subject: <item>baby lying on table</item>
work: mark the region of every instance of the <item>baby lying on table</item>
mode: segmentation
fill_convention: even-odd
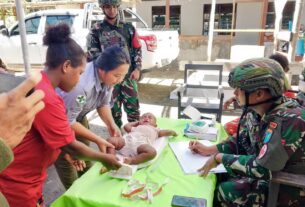
[[[115,149],[111,148],[107,148],[107,153],[115,154],[117,149],[124,157],[124,163],[129,164],[137,164],[145,162],[153,159],[157,154],[156,149],[152,145],[158,137],[169,136],[177,136],[176,132],[172,130],[162,130],[157,128],[156,117],[151,113],[144,113],[140,118],[139,122],[132,122],[128,123],[124,126],[124,130],[128,133],[120,137],[112,137],[106,140],[115,146]]]

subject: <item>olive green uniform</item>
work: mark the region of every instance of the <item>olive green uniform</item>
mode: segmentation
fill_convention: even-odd
[[[5,143],[5,141],[0,138],[0,174],[13,160],[14,156],[12,151],[9,146]],[[2,193],[0,191],[0,206],[3,207],[9,207],[9,205],[6,200]]]

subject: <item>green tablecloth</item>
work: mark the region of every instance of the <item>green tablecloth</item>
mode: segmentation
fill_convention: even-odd
[[[53,203],[51,207],[137,207],[151,206],[160,207],[166,207],[171,206],[171,202],[173,195],[192,196],[190,197],[206,198],[208,202],[208,206],[212,207],[213,196],[216,183],[216,177],[214,173],[205,178],[200,177],[197,175],[185,175],[169,146],[166,146],[159,158],[150,166],[137,171],[134,178],[139,180],[144,181],[148,178],[152,181],[162,183],[167,177],[171,181],[164,187],[162,192],[154,198],[151,204],[146,201],[138,200],[131,200],[121,197],[122,189],[126,187],[127,181],[108,177],[106,174],[100,176],[99,171],[101,167],[101,163],[96,163],[91,169],[73,184],[71,188],[67,191]],[[170,141],[176,141],[189,140],[183,136],[183,129],[190,120],[176,120],[165,118],[158,118],[158,127],[160,128],[175,129],[179,134],[179,136],[175,138],[171,138]],[[225,130],[218,124],[216,125],[219,129],[218,140],[223,139],[227,137]]]

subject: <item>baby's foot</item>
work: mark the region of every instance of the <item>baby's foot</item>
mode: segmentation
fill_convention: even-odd
[[[130,157],[124,157],[124,163],[127,164],[132,164],[132,158]]]

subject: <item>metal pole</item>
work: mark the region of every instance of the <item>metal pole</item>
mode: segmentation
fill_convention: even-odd
[[[214,28],[215,12],[216,4],[216,0],[212,0],[211,12],[210,13],[209,30],[208,46],[207,49],[207,61],[209,61],[210,63],[212,56],[212,46],[213,42]]]
[[[28,46],[26,37],[26,33],[24,17],[24,13],[22,5],[21,0],[15,0],[16,6],[17,17],[19,24],[19,29],[21,41],[22,50],[24,63],[25,71],[26,75],[29,75],[30,65],[29,61]]]

